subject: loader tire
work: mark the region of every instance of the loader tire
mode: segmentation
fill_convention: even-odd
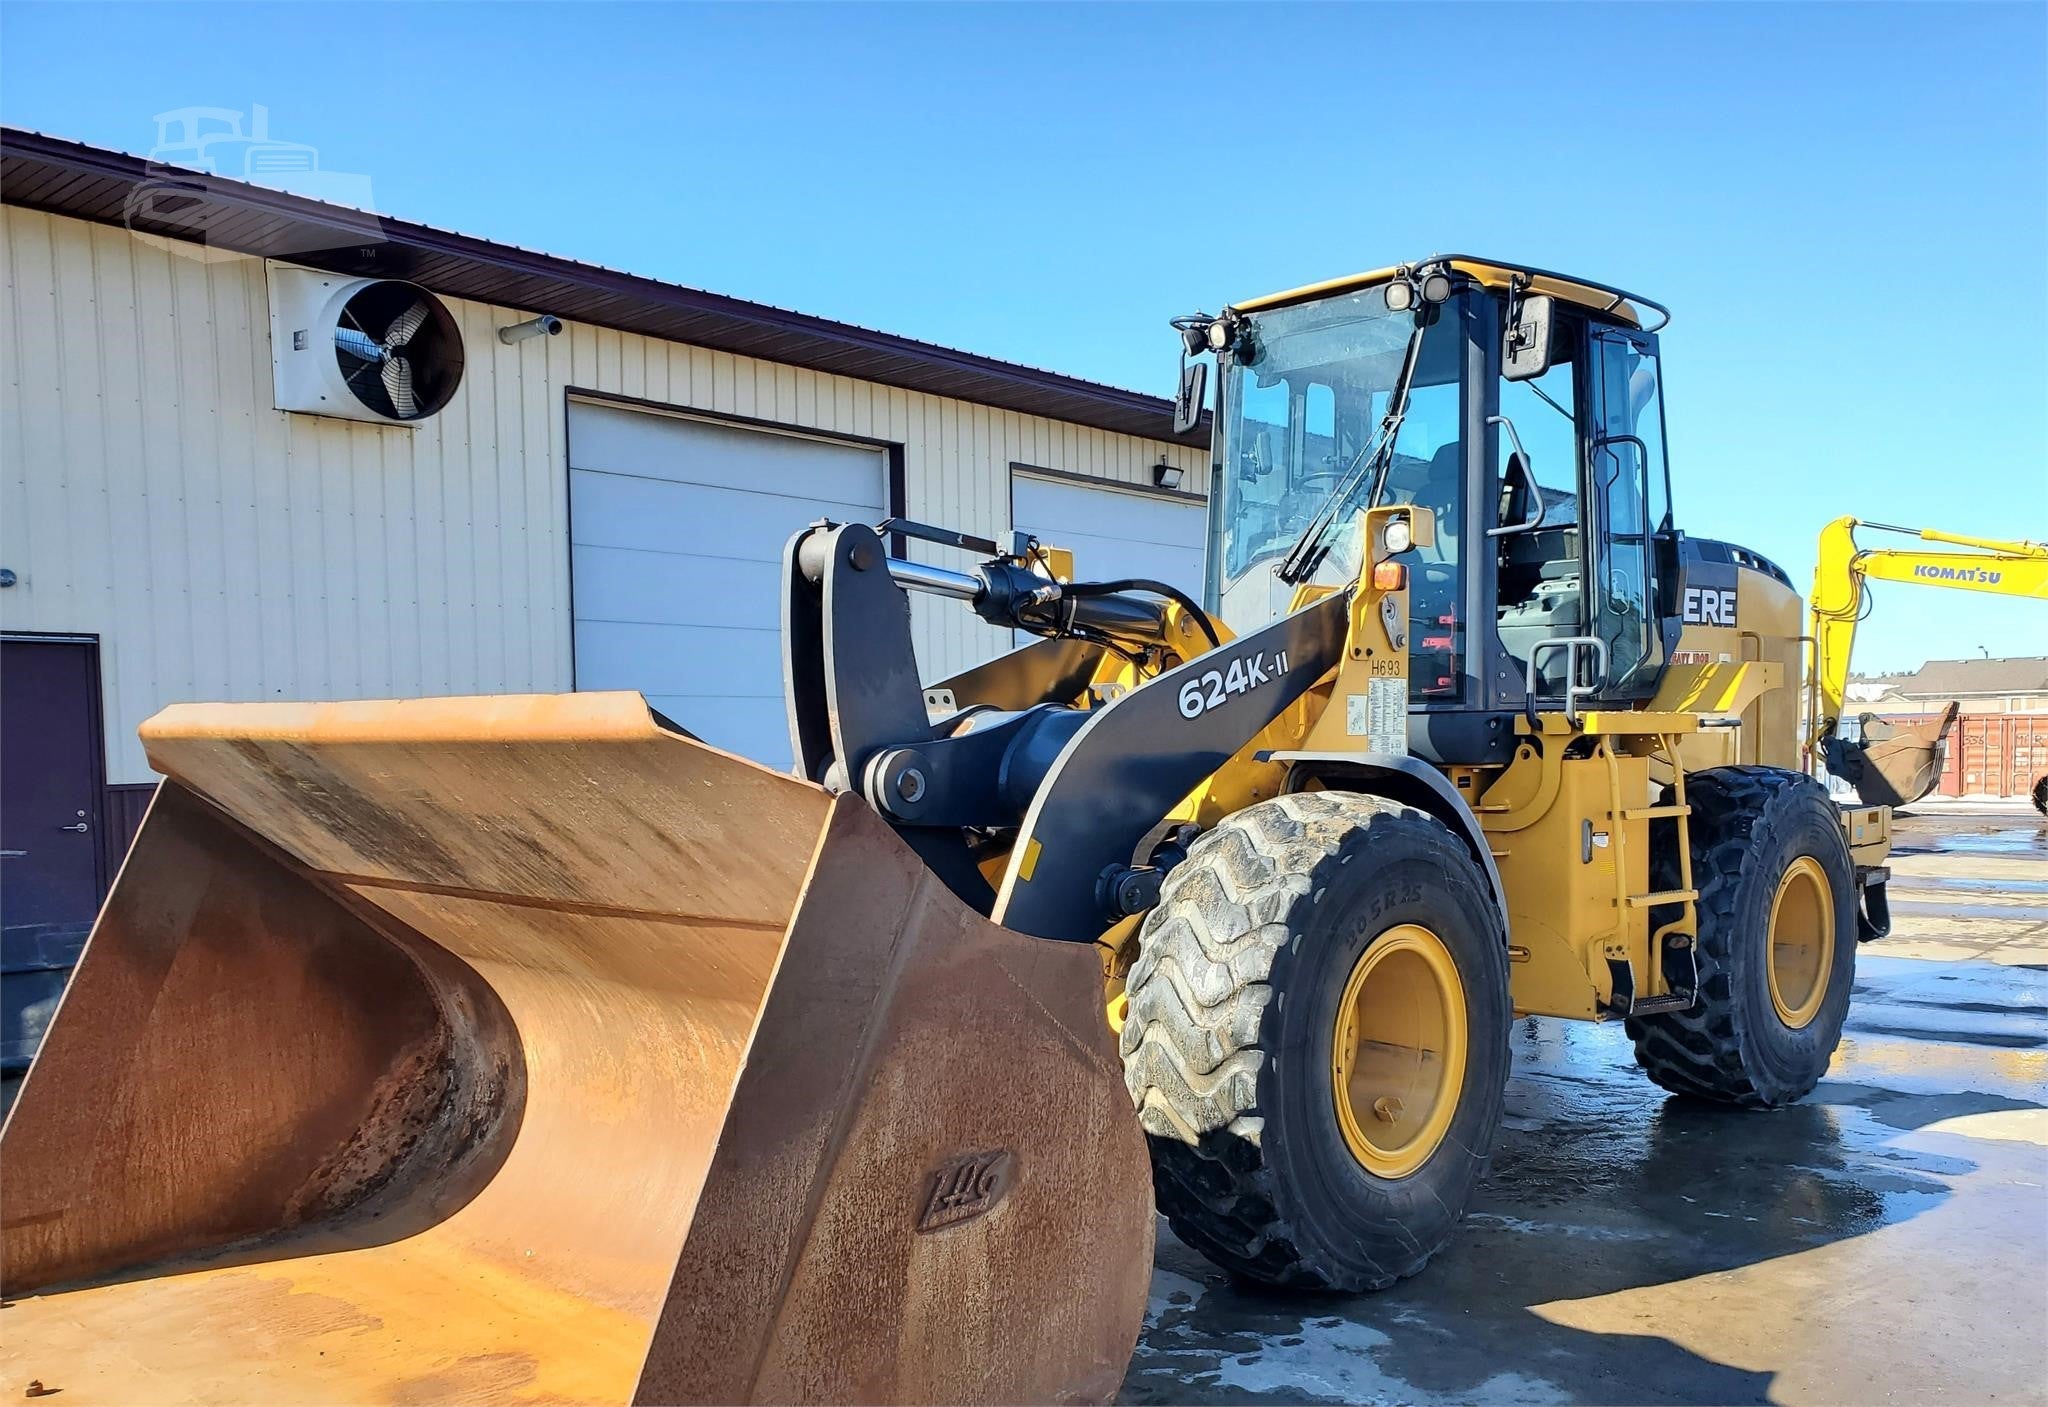
[[[1151,1148],[1156,1204],[1181,1240],[1238,1277],[1270,1286],[1351,1292],[1382,1288],[1418,1271],[1451,1234],[1487,1165],[1501,1116],[1511,1014],[1504,929],[1486,878],[1465,845],[1433,816],[1382,798],[1324,790],[1284,796],[1241,810],[1201,837],[1165,879],[1160,904],[1148,915],[1126,987],[1130,1005],[1120,1039],[1126,1078]]]
[[[1686,778],[1693,877],[1698,896],[1698,998],[1690,1010],[1627,1020],[1639,1064],[1655,1083],[1674,1093],[1737,1106],[1773,1107],[1795,1102],[1811,1091],[1826,1072],[1839,1040],[1853,984],[1858,915],[1853,870],[1836,809],[1820,782],[1794,771],[1744,765],[1703,771]],[[1668,823],[1667,840],[1652,851],[1652,888],[1672,890],[1680,886],[1674,823]]]

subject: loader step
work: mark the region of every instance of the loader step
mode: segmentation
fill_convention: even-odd
[[[1678,889],[1676,890],[1655,891],[1643,894],[1630,896],[1628,901],[1631,908],[1644,908],[1667,904],[1696,902],[1700,895],[1696,889]]]
[[[1626,1014],[1632,1016],[1642,1016],[1688,1011],[1695,1003],[1695,994],[1689,990],[1640,1000],[1635,1003],[1632,1010]]]

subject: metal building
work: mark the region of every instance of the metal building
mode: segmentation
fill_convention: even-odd
[[[0,599],[6,926],[89,920],[155,781],[134,736],[141,720],[171,701],[342,698],[635,687],[702,737],[775,763],[787,762],[776,629],[776,559],[788,533],[819,515],[874,520],[894,513],[994,537],[1015,525],[1076,548],[1082,569],[1199,584],[1206,436],[1173,439],[1166,401],[841,323],[685,288],[10,128],[0,133],[6,376],[0,426]],[[440,410],[402,425],[297,408],[286,362],[322,298],[359,280],[408,280],[433,294],[461,363],[459,386]],[[955,671],[1009,646],[1008,637],[941,603],[917,600],[913,623],[927,674]],[[562,325],[509,343],[498,334],[544,313]],[[965,557],[911,542],[910,555],[958,567]]]

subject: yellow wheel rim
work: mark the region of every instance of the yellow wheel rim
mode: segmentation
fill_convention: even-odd
[[[1787,868],[1779,883],[1772,902],[1768,934],[1769,944],[1768,979],[1771,998],[1780,1020],[1795,1030],[1810,1024],[1826,996],[1835,943],[1834,897],[1825,872],[1815,857],[1800,856]]]
[[[1468,1018],[1457,967],[1442,939],[1419,925],[1401,925],[1382,934],[1362,953],[1348,980],[1337,1012],[1332,1047],[1332,1084],[1338,1121],[1351,1152],[1368,1172],[1388,1180],[1406,1177],[1422,1166],[1442,1142],[1456,1110],[1467,1060]]]

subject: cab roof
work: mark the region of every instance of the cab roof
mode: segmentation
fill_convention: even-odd
[[[1508,261],[1486,259],[1462,254],[1448,254],[1314,283],[1230,305],[1238,313],[1258,312],[1371,287],[1401,275],[1442,268],[1467,276],[1487,288],[1504,288],[1517,283],[1534,292],[1547,294],[1644,331],[1658,331],[1670,323],[1670,310],[1648,298],[1600,283]]]

